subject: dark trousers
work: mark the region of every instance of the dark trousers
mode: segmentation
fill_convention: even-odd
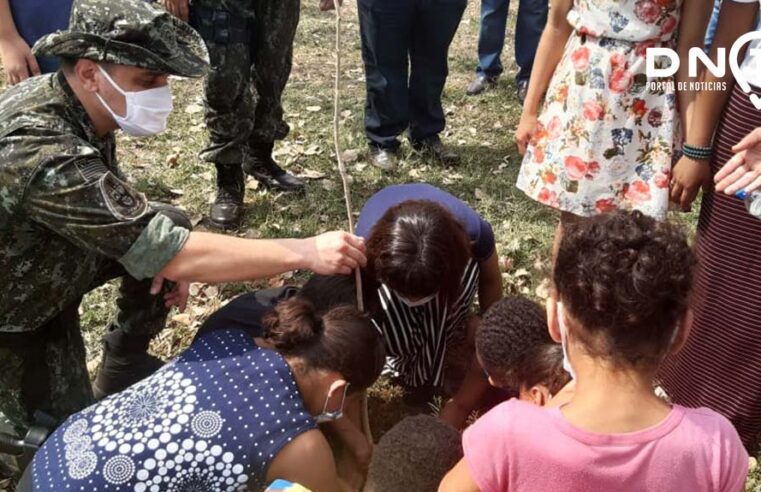
[[[448,51],[468,0],[358,0],[363,59],[366,76],[367,95],[365,113],[365,131],[370,144],[385,148],[399,148],[398,136],[408,127],[411,141],[415,143],[435,137],[445,128],[445,118],[441,98],[448,73]]]
[[[205,41],[209,52],[211,69],[205,81],[205,110],[206,124],[209,130],[209,144],[200,152],[203,160],[220,164],[239,164],[247,159],[253,149],[266,147],[287,136],[290,127],[285,123],[281,98],[291,72],[294,38],[299,20],[300,0],[254,0],[255,18],[246,18],[229,12],[217,6],[219,0],[195,0],[191,7],[191,24],[198,29]]]
[[[482,0],[481,7],[481,22],[478,49],[479,63],[477,69],[478,73],[491,77],[499,76],[504,70],[500,58],[504,45],[507,23],[508,12],[510,0]],[[540,38],[547,21],[549,6],[549,0],[520,0],[516,23],[515,38],[515,56],[516,62],[520,69],[516,77],[519,81],[529,79]]]

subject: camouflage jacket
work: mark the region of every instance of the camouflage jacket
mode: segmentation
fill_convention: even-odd
[[[156,213],[144,196],[126,184],[116,162],[114,135],[98,137],[86,112],[73,93],[61,72],[30,79],[6,91],[0,98],[0,332],[22,332],[36,329],[73,303],[78,303],[82,295],[91,289],[104,262],[118,260],[133,277],[144,278],[155,275],[184,245],[188,232],[171,227],[169,219]]]

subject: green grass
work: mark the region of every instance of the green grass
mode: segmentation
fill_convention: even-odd
[[[507,290],[541,297],[558,214],[527,199],[514,185],[521,160],[512,138],[521,111],[513,92],[512,40],[514,14],[503,58],[507,69],[497,88],[477,97],[467,97],[463,92],[474,72],[479,21],[477,2],[469,4],[450,52],[450,75],[443,99],[449,124],[442,138],[457,149],[464,162],[453,171],[417,159],[406,146],[403,166],[395,174],[383,174],[367,164],[363,129],[364,75],[360,57],[356,6],[350,1],[344,10],[344,31],[341,148],[358,153],[358,158],[348,164],[356,212],[370,195],[389,184],[424,181],[446,189],[469,203],[492,223],[504,268],[503,279]],[[259,190],[252,179],[248,184],[245,221],[237,236],[260,238],[303,236],[346,227],[343,199],[332,146],[333,15],[318,12],[316,0],[303,5],[295,49],[292,75],[284,97],[286,119],[293,129],[287,139],[276,146],[277,159],[293,174],[325,175],[323,179],[310,180],[306,197],[293,197]],[[200,81],[172,80],[176,108],[170,120],[169,131],[153,139],[120,138],[118,157],[128,178],[153,200],[168,201],[186,209],[201,230],[214,192],[214,168],[197,157],[206,137],[202,109],[202,87]],[[243,291],[304,279],[302,274],[252,283],[193,287],[198,291],[185,314],[171,313],[169,325],[153,343],[152,351],[169,360],[187,346],[200,322],[226,302]],[[91,371],[96,371],[100,356],[100,337],[114,313],[117,287],[114,282],[87,294],[80,309]],[[415,411],[401,404],[401,390],[382,380],[370,392],[370,407],[376,439],[404,415]],[[695,214],[677,216],[689,228],[695,227]],[[749,490],[761,490],[761,477],[749,479]]]

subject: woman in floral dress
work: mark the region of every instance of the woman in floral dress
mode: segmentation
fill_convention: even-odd
[[[549,22],[543,34],[516,138],[520,151],[524,156],[517,186],[533,199],[562,211],[561,222],[622,209],[636,209],[657,218],[663,218],[668,210],[672,157],[681,137],[681,123],[694,98],[694,93],[677,92],[677,82],[687,80],[687,62],[673,78],[655,79],[646,75],[646,50],[652,47],[675,48],[683,61],[690,46],[700,46],[711,7],[703,0],[553,0]],[[541,117],[536,113],[546,90]]]

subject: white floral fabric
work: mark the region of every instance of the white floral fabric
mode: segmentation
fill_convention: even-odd
[[[658,218],[664,217],[668,208],[668,193],[673,155],[681,139],[675,89],[671,79],[657,80],[647,77],[645,52],[649,47],[671,46],[678,25],[681,0],[629,0],[613,2],[602,0],[577,0],[567,19],[574,29],[550,84],[539,119],[539,124],[522,163],[517,186],[532,198],[542,203],[579,216],[588,216],[623,209],[636,209]]]

